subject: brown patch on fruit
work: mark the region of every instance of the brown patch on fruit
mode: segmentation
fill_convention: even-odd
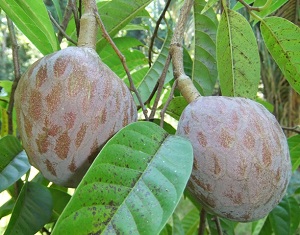
[[[70,61],[66,58],[64,57],[61,57],[57,58],[55,62],[54,67],[53,69],[56,77],[59,78],[63,75],[69,62]]]
[[[45,132],[38,134],[38,136],[36,140],[35,139],[38,149],[39,153],[42,154],[47,152],[48,150],[49,143],[48,138],[48,136],[46,132]]]
[[[47,77],[47,67],[48,66],[44,65],[40,67],[36,75],[36,85],[37,87],[41,87],[44,82],[46,81]]]
[[[22,117],[24,117],[24,121],[25,131],[27,136],[30,137],[32,136],[32,126],[33,126],[31,121],[25,116]]]
[[[198,132],[200,133],[197,133],[197,138],[199,143],[202,147],[206,147],[207,143],[207,141],[205,136],[202,132]]]
[[[125,126],[128,124],[128,114],[126,111],[124,114],[122,125]]]
[[[76,136],[75,145],[78,148],[81,144],[84,138],[86,133],[87,125],[84,123],[82,123],[80,127],[80,129],[77,134]]]
[[[48,108],[50,112],[55,112],[61,103],[62,94],[63,90],[62,89],[62,85],[59,83],[54,86],[53,87],[50,92],[46,97],[46,100]]]
[[[232,138],[231,136],[227,130],[223,129],[222,128],[221,133],[220,138],[219,136],[221,146],[225,147],[223,148],[227,148],[231,147],[232,143],[234,140],[233,136]]]
[[[77,167],[75,163],[73,158],[71,162],[71,163],[68,167],[68,168],[71,172],[75,172],[77,168]]]
[[[263,162],[265,166],[269,166],[271,164],[272,160],[272,158],[271,160],[272,156],[271,152],[269,148],[269,145],[268,147],[264,141],[263,146],[262,152],[263,158]]]
[[[214,163],[214,174],[217,175],[221,172],[221,168],[217,157],[214,155],[213,154],[213,158],[212,156]]]
[[[250,150],[252,150],[254,148],[255,144],[255,140],[251,132],[247,130],[245,133],[243,140],[243,142],[246,148]]]
[[[188,133],[189,135],[190,129],[189,125],[187,125],[183,127],[184,131],[184,132],[187,136]]]
[[[48,132],[46,133],[50,136],[54,136],[53,137],[57,135],[61,130],[61,126],[51,123],[51,121],[48,121],[50,120],[46,117],[44,124],[43,131]]]
[[[99,152],[101,147],[98,146],[98,143],[97,138],[94,142],[92,147],[91,148],[90,153],[88,158],[88,162],[91,164],[97,156]]]
[[[39,120],[42,114],[42,96],[40,92],[36,90],[32,90],[29,92],[31,92],[29,104],[29,112],[31,115],[34,121],[35,121]]]
[[[194,175],[191,176],[191,177],[194,182],[204,190],[207,192],[211,192],[212,190],[211,186],[210,184],[206,184],[204,183],[200,180]]]
[[[280,167],[279,167],[276,172],[276,174],[275,178],[277,183],[280,181],[281,175],[281,171]]]
[[[239,205],[243,202],[242,199],[242,193],[237,193],[235,192],[231,189],[228,190],[228,191],[224,193],[224,196],[228,198],[234,203],[238,205]]]
[[[80,91],[83,90],[84,90],[83,85],[85,81],[85,77],[84,76],[80,76],[82,72],[81,71],[77,71],[77,75],[74,70],[74,72],[70,74],[70,76],[68,80],[68,95],[72,97],[73,97],[77,96]]]
[[[104,107],[101,113],[102,115],[101,114],[101,118],[100,121],[101,119],[101,124],[105,124],[107,120],[107,114],[106,107]]]
[[[45,162],[47,169],[53,176],[57,176],[55,168],[53,164],[54,163],[52,163],[47,159],[46,158]]]
[[[66,126],[67,129],[71,129],[74,125],[75,120],[76,118],[76,114],[72,112],[67,112],[69,113],[65,113],[63,117],[65,122]]]
[[[67,158],[70,146],[71,140],[69,136],[67,130],[60,135],[56,141],[55,152],[59,158],[63,160]]]

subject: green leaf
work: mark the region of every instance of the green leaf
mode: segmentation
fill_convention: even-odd
[[[219,218],[221,226],[224,235],[225,234],[229,235],[233,235],[235,234],[234,229],[237,223],[237,222],[232,221],[225,219]],[[217,235],[219,234],[217,229],[216,224],[212,215],[208,213],[207,216],[207,221],[209,225],[210,230],[212,235]]]
[[[261,23],[261,33],[266,46],[268,50],[277,64],[287,80],[296,92],[300,93],[300,34],[300,28],[291,22],[285,19],[277,17],[271,17],[264,19]]]
[[[11,198],[0,207],[0,219],[1,221],[2,217],[6,216],[10,214],[11,214],[12,211],[15,204],[15,200]]]
[[[294,172],[299,167],[300,163],[300,135],[296,135],[288,138],[288,143],[290,154],[292,165],[292,171]]]
[[[183,111],[188,104],[188,103],[183,96],[179,96],[174,98],[173,98],[170,103],[166,110],[167,114],[168,114],[177,120],[179,120],[180,117]]]
[[[183,227],[185,232],[184,234],[187,235],[194,235],[198,230],[200,218],[200,213],[198,209],[196,208],[194,208],[186,215],[185,216],[182,220]]]
[[[266,219],[264,224],[261,230],[260,231],[259,235],[273,235],[273,233],[272,226],[270,222],[270,218],[268,216],[267,219]]]
[[[117,133],[104,147],[87,172],[54,228],[53,235],[60,234],[157,234],[165,225],[178,203],[191,172],[193,159],[192,148],[190,142],[180,136],[169,136],[165,131],[155,124],[150,122],[137,122],[129,125]]]
[[[158,81],[165,65],[167,58],[169,54],[169,45],[171,41],[172,35],[172,34],[169,30],[169,32],[159,55],[141,82],[137,87],[137,89],[140,95],[143,102],[146,102],[150,96]],[[169,67],[168,73],[169,79],[167,78],[165,82],[166,83],[170,81],[173,77],[172,73],[170,68]],[[134,97],[136,104],[140,104],[139,103],[134,93]]]
[[[114,42],[123,55],[126,59],[126,63],[130,71],[135,71],[140,69],[148,65],[147,60],[145,56],[141,51],[134,49],[142,45],[140,41],[134,38],[130,37],[121,37],[116,39],[115,37]],[[122,79],[127,80],[127,76],[124,68],[120,60],[120,59],[110,45],[106,45],[99,53],[101,60]]]
[[[290,210],[290,234],[296,234],[296,232],[299,226],[300,222],[300,207],[298,202],[294,197],[290,196],[288,199]]]
[[[134,18],[141,12],[142,12],[147,5],[152,2],[149,0],[129,1],[127,0],[116,0],[112,1],[108,1],[104,3],[99,2],[98,6],[98,10],[100,14],[102,20],[105,26],[106,30],[111,37],[115,36],[118,32],[128,24]],[[106,41],[103,37],[101,33],[99,33],[99,38],[97,42],[97,50],[101,50],[106,43]]]
[[[28,182],[23,186],[16,203],[12,213],[11,218],[8,225],[4,235],[13,235],[17,234],[22,235],[34,234],[42,228],[50,219],[52,211],[52,199],[50,193],[46,187],[32,182]]]
[[[270,223],[271,223],[275,235],[290,234],[290,210],[288,198],[285,196],[282,200],[269,214]]]
[[[28,161],[27,156],[25,152],[17,139],[13,136],[4,136],[0,141],[0,183],[1,181],[0,188],[0,193],[7,188],[15,182],[20,178],[30,169],[30,165]]]
[[[201,1],[195,1],[194,5],[195,31],[195,50],[193,70],[193,80],[196,86],[202,95],[211,95],[213,91],[218,75],[216,59],[216,37],[218,21],[215,13],[213,9],[208,9],[203,15],[201,12],[206,2],[203,0]]]
[[[0,6],[16,25],[23,33],[37,48],[43,55],[48,54],[58,50],[59,46],[53,27],[50,20],[45,6],[43,1],[23,0],[0,0]]]
[[[267,217],[264,218],[254,222],[252,222],[252,235],[259,235],[266,221]]]
[[[71,198],[71,196],[67,193],[57,189],[52,188],[48,188],[51,194],[53,203],[52,213],[51,222],[55,222],[59,217],[64,209]]]
[[[248,22],[243,16],[236,12],[229,9],[226,9],[222,15],[219,25],[217,35],[217,60],[221,91],[223,96],[238,96],[250,98],[255,98],[257,92],[260,79],[260,61],[256,39]]]
[[[180,219],[176,213],[173,213],[172,217],[173,221],[173,227],[172,231],[173,230],[172,234],[175,235],[185,235],[184,230],[182,223]]]
[[[203,9],[202,8],[201,14],[204,14],[208,9],[212,9],[210,8],[215,5],[218,1],[219,0],[208,0],[206,3],[206,4]]]
[[[256,7],[261,7],[265,5],[267,1],[271,4],[270,5],[264,9],[260,11],[255,13],[256,14],[262,18],[263,18],[273,13],[283,6],[284,4],[288,2],[288,0],[255,0],[253,6]]]

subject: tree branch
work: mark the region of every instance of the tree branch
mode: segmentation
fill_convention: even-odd
[[[198,235],[204,235],[205,231],[206,223],[206,214],[207,216],[206,210],[202,208],[200,214],[200,222],[199,226]]]
[[[10,98],[7,110],[8,120],[8,134],[13,134],[13,114],[14,100],[14,96],[16,88],[21,76],[20,67],[19,52],[18,54],[19,46],[16,37],[13,23],[8,16],[6,16],[7,20],[8,27],[11,39],[12,45],[12,53],[14,68],[14,73],[15,77],[13,82],[11,91]]]

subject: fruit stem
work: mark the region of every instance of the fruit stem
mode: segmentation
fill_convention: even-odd
[[[80,29],[78,41],[78,46],[81,47],[89,47],[95,49],[96,47],[97,26],[96,18],[94,12],[97,11],[97,6],[95,0],[83,0],[84,10],[84,12],[80,20]]]
[[[174,78],[177,79],[177,86],[180,91],[182,95],[189,103],[195,100],[201,96],[197,89],[195,87],[191,79],[186,75],[184,71],[183,60],[183,48],[182,44],[185,26],[192,6],[194,2],[193,0],[185,0],[184,4],[181,10],[176,27],[174,31],[170,47],[170,53],[172,58],[173,70]]]

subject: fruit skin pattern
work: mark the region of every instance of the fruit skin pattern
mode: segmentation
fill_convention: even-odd
[[[125,83],[114,74],[100,59],[93,49],[80,47],[69,47],[52,54],[48,55],[34,63],[21,78],[16,91],[15,102],[19,132],[25,149],[32,165],[39,169],[46,178],[57,184],[69,187],[76,187],[103,145],[120,129],[128,124],[137,120],[137,111],[131,94]]]
[[[178,125],[177,134],[188,138],[192,142],[194,153],[194,162],[192,174],[187,186],[191,193],[208,211],[225,218],[242,222],[257,220],[267,215],[280,201],[284,195],[291,175],[291,165],[288,146],[285,135],[275,117],[261,105],[249,99],[243,98],[215,97],[201,97],[188,105],[182,114]]]

